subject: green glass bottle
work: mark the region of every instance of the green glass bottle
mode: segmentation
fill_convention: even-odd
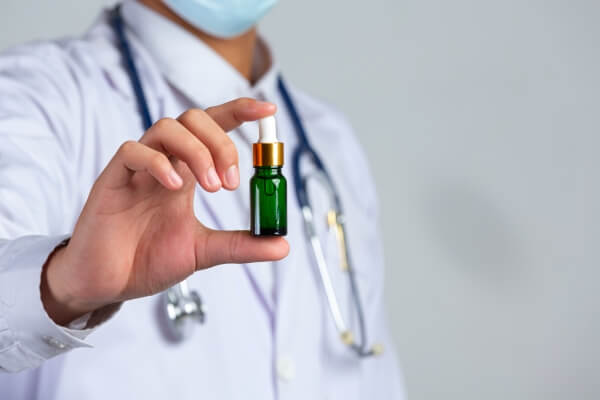
[[[253,163],[256,171],[250,182],[250,229],[252,234],[256,236],[282,236],[287,234],[287,182],[282,172],[284,150],[283,143],[277,141],[275,118],[271,116],[259,120],[259,141],[253,144]]]
[[[281,171],[281,167],[256,167],[254,176],[250,180],[251,197],[250,202],[252,215],[251,216],[251,231],[253,235],[259,236],[270,235],[281,236],[287,234],[287,182]]]

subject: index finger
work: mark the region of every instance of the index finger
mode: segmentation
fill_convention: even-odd
[[[240,98],[220,105],[208,108],[204,111],[226,132],[233,130],[245,122],[257,120],[275,114],[277,108],[275,104],[261,101],[250,98]]]

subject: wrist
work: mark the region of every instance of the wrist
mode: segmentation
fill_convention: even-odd
[[[65,325],[89,312],[99,308],[88,303],[77,297],[71,289],[73,288],[72,283],[68,276],[64,276],[66,261],[67,240],[59,245],[49,256],[42,270],[40,289],[42,302],[45,309],[50,318],[59,325]]]

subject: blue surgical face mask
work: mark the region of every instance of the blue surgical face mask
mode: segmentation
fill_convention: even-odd
[[[199,29],[217,37],[228,38],[237,36],[247,31],[276,4],[277,0],[163,0],[172,10],[184,19]]]

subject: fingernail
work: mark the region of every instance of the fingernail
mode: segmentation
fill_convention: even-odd
[[[207,178],[208,184],[212,187],[216,187],[220,186],[221,182],[214,168],[215,167],[210,167],[207,173]]]
[[[183,182],[181,177],[178,175],[176,171],[172,169],[169,173],[168,177],[170,181],[173,185],[178,187],[182,185]]]
[[[275,104],[270,102],[258,100],[257,99],[254,105],[254,106],[259,109],[262,109],[266,107],[271,108],[275,108],[276,106]]]
[[[238,186],[239,182],[239,174],[238,169],[236,165],[231,165],[227,171],[225,176],[227,183],[230,188],[234,188]]]

